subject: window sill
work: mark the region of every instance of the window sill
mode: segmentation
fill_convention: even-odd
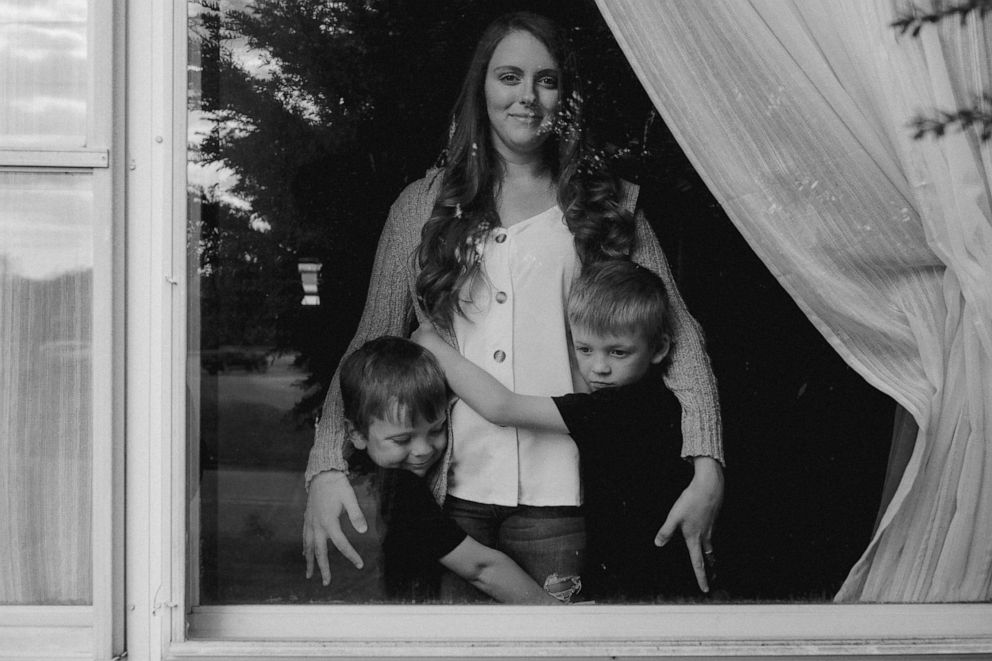
[[[593,606],[548,610],[537,607],[435,606],[217,606],[196,608],[190,618],[191,641],[172,645],[169,659],[269,658],[338,656],[367,658],[426,657],[558,657],[565,658],[774,656],[812,658],[852,656],[932,657],[992,655],[992,604],[888,605],[777,604],[773,605]]]
[[[0,610],[0,659],[13,658],[55,659],[66,658],[93,658],[95,613],[91,606],[35,606],[1,605]]]

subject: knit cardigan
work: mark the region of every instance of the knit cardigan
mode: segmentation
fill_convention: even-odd
[[[408,185],[393,204],[379,240],[363,314],[345,356],[370,340],[383,335],[408,337],[415,317],[419,323],[429,322],[426,314],[415,302],[416,265],[413,254],[420,242],[422,227],[430,217],[442,178],[441,170],[432,170],[423,178]],[[683,457],[710,456],[723,463],[722,428],[716,381],[705,349],[701,328],[685,307],[657,238],[639,210],[636,214],[636,234],[632,259],[658,273],[668,289],[673,340],[665,383],[678,399],[682,407]],[[346,452],[349,444],[345,433],[338,371],[336,371],[324,402],[305,476],[307,487],[314,475],[329,470],[347,470]],[[445,457],[434,474],[432,484],[436,498],[442,503],[447,489],[447,476],[453,445],[449,427],[449,441]],[[621,193],[621,202],[627,210],[635,211],[638,187],[625,181]],[[454,345],[454,338],[448,335],[447,340]]]

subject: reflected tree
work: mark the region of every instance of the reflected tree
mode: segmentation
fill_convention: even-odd
[[[413,73],[440,48],[434,34],[440,30],[433,12],[407,10],[406,3],[284,1],[262,0],[234,10],[204,1],[190,21],[200,47],[200,96],[195,101],[208,129],[194,140],[198,160],[234,174],[222,191],[216,186],[197,191],[203,209],[199,231],[204,349],[224,344],[265,344],[297,353],[313,384],[326,384],[361,310],[372,250],[392,196],[435,158],[444,121],[437,86],[412,87]],[[321,306],[303,308],[297,264],[303,258],[322,262]],[[324,395],[319,387],[297,408],[307,418]]]
[[[391,202],[405,184],[421,176],[441,155],[449,113],[472,48],[485,25],[499,13],[524,7],[545,13],[569,26],[584,63],[595,137],[628,178],[638,178],[647,143],[674,145],[633,76],[593,3],[460,1],[439,4],[420,0],[259,0],[238,4],[199,0],[192,5],[190,27],[197,63],[191,70],[191,112],[204,118],[189,147],[199,165],[230,173],[228,185],[199,186],[192,191],[201,208],[199,227],[194,228],[201,266],[203,348],[208,351],[222,345],[266,345],[295,352],[309,376],[307,393],[296,408],[301,420],[310,420],[318,409],[332,373],[360,315],[374,247]],[[320,306],[303,307],[297,263],[304,258],[321,262]]]

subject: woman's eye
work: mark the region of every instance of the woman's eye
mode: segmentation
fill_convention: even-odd
[[[499,76],[499,81],[509,84],[519,82],[519,75],[512,73],[504,73]]]
[[[556,76],[543,76],[538,79],[539,84],[550,89],[557,89],[558,85],[558,80]]]

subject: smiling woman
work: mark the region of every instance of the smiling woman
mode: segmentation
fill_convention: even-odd
[[[559,84],[560,73],[557,63],[541,42],[530,33],[521,31],[508,34],[494,50],[488,66],[484,88],[487,112],[494,147],[504,160],[511,160],[519,155],[539,151],[556,118],[560,99]]]

